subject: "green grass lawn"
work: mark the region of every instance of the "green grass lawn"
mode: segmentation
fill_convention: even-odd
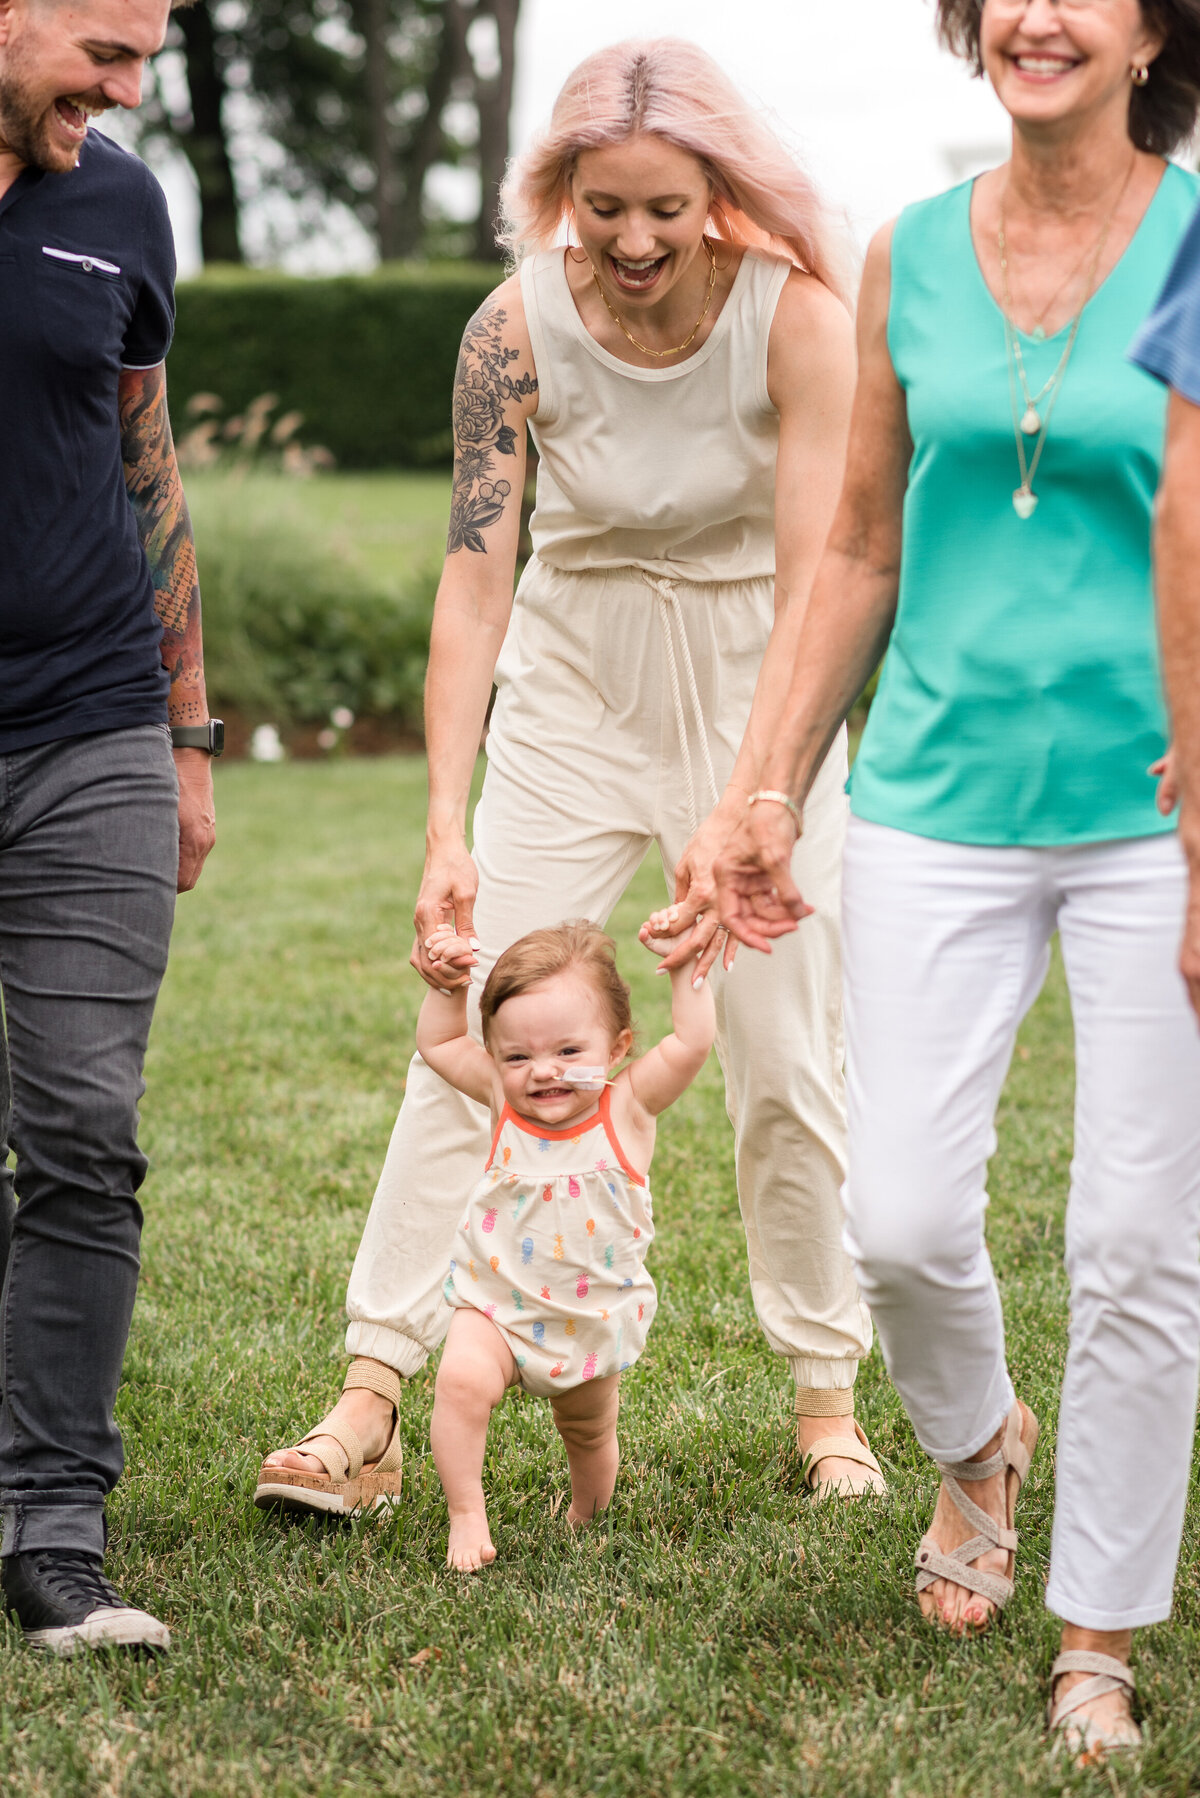
[[[1016,1384],[1040,1413],[1046,1433],[1023,1504],[1019,1593],[992,1640],[957,1645],[923,1626],[911,1594],[910,1563],[935,1491],[877,1355],[863,1369],[861,1414],[893,1485],[888,1503],[817,1508],[801,1489],[785,1376],[762,1344],[749,1301],[720,1082],[713,1066],[663,1122],[654,1172],[660,1317],[623,1397],[621,1482],[604,1525],[576,1541],[555,1517],[566,1474],[545,1404],[510,1397],[493,1423],[487,1478],[500,1561],[470,1581],[444,1571],[445,1513],[428,1446],[432,1378],[413,1381],[405,1414],[406,1498],[392,1519],[349,1526],[279,1523],[249,1504],[259,1457],[323,1414],[338,1387],[345,1282],[404,1080],[420,986],[405,965],[421,844],[423,765],[399,759],[218,768],[219,847],[197,893],[183,900],[148,1069],[143,1136],[151,1158],[142,1284],[120,1405],[130,1469],[110,1507],[112,1575],[170,1622],[176,1650],[162,1665],[41,1662],[0,1623],[0,1792],[166,1798],[205,1794],[494,1794],[509,1798],[777,1798],[892,1798],[1078,1792],[1181,1794],[1200,1792],[1200,1626],[1194,1517],[1184,1546],[1175,1625],[1144,1633],[1136,1657],[1152,1737],[1136,1770],[1076,1775],[1049,1759],[1041,1715],[1056,1630],[1040,1604],[1049,1546],[1056,1392],[1064,1348],[1062,1218],[1069,1159],[1072,1062],[1064,989],[1057,971],[1025,1029],[1004,1102],[989,1229],[1006,1297]],[[614,920],[646,1037],[663,1028],[665,996],[633,931],[663,886],[648,862]]]
[[[450,496],[449,472],[382,471],[371,473],[327,472],[305,481],[257,470],[235,480],[223,473],[188,471],[186,485],[197,511],[212,511],[214,502],[247,505],[264,512],[281,511],[286,518],[299,511],[334,538],[349,543],[357,557],[384,586],[393,586],[422,571],[440,565],[445,545]],[[203,578],[203,544],[199,545]]]

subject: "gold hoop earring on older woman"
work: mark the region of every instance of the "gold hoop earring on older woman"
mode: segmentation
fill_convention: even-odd
[[[1131,71],[1132,82],[1137,87],[1141,88],[1146,86],[1149,80],[1149,68],[1145,65],[1135,65]]]

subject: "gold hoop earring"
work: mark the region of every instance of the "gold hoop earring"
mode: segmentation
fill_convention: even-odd
[[[571,224],[575,216],[573,207],[567,216],[567,231],[566,250],[573,262],[580,262],[588,260],[586,251],[583,250],[582,244],[573,245],[571,241]]]
[[[1149,68],[1145,65],[1135,65],[1131,71],[1132,83],[1139,88],[1144,88],[1149,82]]]

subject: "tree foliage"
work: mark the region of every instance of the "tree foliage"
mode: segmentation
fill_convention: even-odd
[[[518,0],[202,0],[173,15],[171,49],[142,117],[143,142],[172,142],[189,158],[200,190],[204,260],[240,261],[244,244],[239,218],[246,206],[286,199],[295,219],[317,223],[332,202],[345,206],[366,229],[384,260],[421,254],[428,239],[427,175],[437,163],[468,164],[480,170],[480,219],[456,247],[493,260],[496,192],[507,155]],[[479,56],[474,42],[476,22],[489,21],[496,54]]]

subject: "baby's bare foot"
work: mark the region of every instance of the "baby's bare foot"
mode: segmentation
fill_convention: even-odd
[[[481,1510],[465,1513],[451,1518],[446,1563],[449,1569],[464,1572],[475,1572],[496,1559],[496,1551],[491,1539],[486,1512]]]
[[[592,1507],[586,1510],[577,1508],[573,1501],[567,1512],[566,1520],[569,1526],[574,1529],[581,1529],[588,1528],[599,1519],[606,1507]]]

